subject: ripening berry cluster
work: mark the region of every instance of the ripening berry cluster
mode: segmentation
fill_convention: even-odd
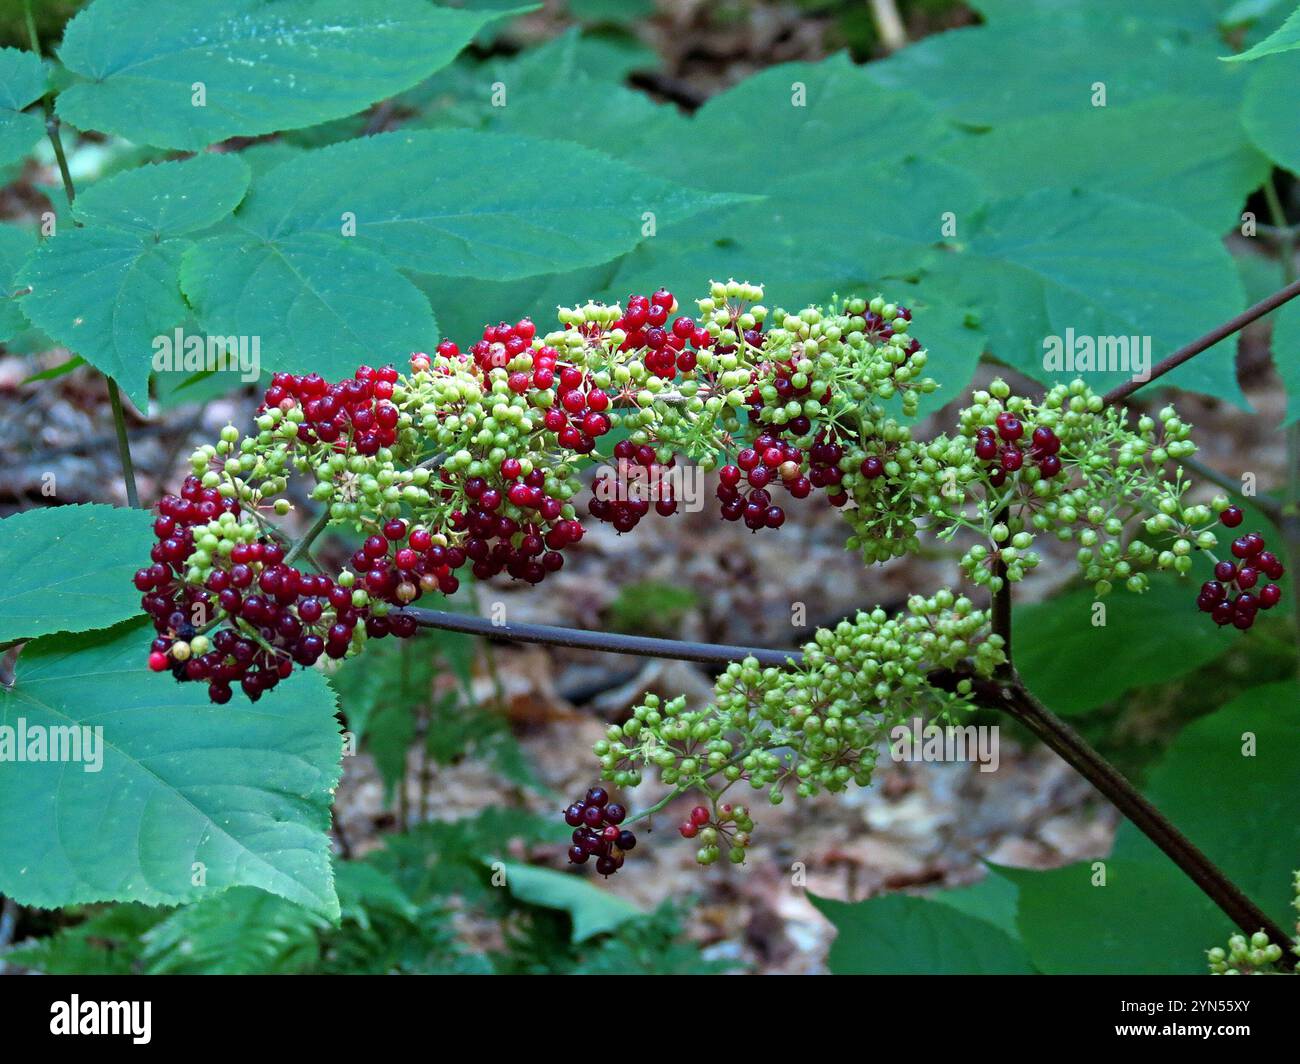
[[[585,864],[592,856],[596,857],[596,871],[606,877],[618,871],[623,865],[627,852],[634,848],[637,840],[633,832],[620,826],[628,813],[623,805],[612,801],[604,788],[597,786],[589,789],[584,797],[568,806],[564,812],[565,823],[574,828],[568,856],[572,864]]]
[[[725,846],[728,859],[732,864],[740,864],[744,862],[754,825],[746,807],[715,801],[713,810],[701,804],[693,808],[687,820],[680,825],[678,831],[683,838],[694,840],[700,845],[696,855],[698,863],[705,865],[714,864],[721,855]]]
[[[762,668],[751,659],[731,664],[715,681],[715,702],[697,709],[688,708],[684,696],[665,701],[649,694],[625,724],[611,726],[595,747],[604,778],[621,787],[638,785],[647,766],[657,769],[663,783],[680,791],[696,790],[716,796],[738,781],[765,792],[771,804],[779,804],[791,792],[801,797],[870,784],[879,743],[893,725],[929,708],[941,717],[969,704],[969,684],[954,693],[931,685],[929,673],[967,662],[978,676],[989,676],[1004,659],[1001,637],[989,633],[988,616],[968,599],[945,589],[929,598],[914,595],[904,616],[890,617],[880,608],[816,633],[798,666]],[[752,826],[744,809],[738,806],[732,818],[746,845]],[[703,864],[716,858],[701,851]]]
[[[1195,601],[1199,609],[1208,613],[1219,627],[1230,625],[1243,630],[1252,627],[1258,611],[1271,609],[1281,600],[1281,587],[1274,582],[1282,577],[1285,571],[1284,566],[1273,552],[1267,550],[1264,538],[1259,532],[1251,532],[1235,539],[1229,547],[1236,561],[1222,560],[1215,564],[1214,579],[1202,584]],[[1244,511],[1233,505],[1227,505],[1219,514],[1219,520],[1226,528],[1237,528],[1244,519]],[[1268,581],[1261,585],[1261,579]]]

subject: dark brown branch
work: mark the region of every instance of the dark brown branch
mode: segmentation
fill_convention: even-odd
[[[1167,356],[1156,364],[1147,380],[1130,380],[1107,392],[1104,397],[1105,404],[1110,405],[1119,402],[1146,385],[1166,374],[1225,338],[1239,331],[1278,307],[1300,295],[1300,279],[1288,285],[1202,336]]]
[[[930,675],[934,686],[951,691],[960,679],[971,678],[979,703],[1017,719],[1087,779],[1185,872],[1246,935],[1262,930],[1292,959],[1289,937],[1221,872],[1221,871],[1076,732],[1033,698],[1012,669],[1003,679],[983,680],[947,669]],[[669,640],[535,624],[495,623],[482,617],[409,607],[402,610],[420,625],[512,641],[699,662],[723,666],[750,656],[770,666],[797,665],[802,661],[802,652]]]

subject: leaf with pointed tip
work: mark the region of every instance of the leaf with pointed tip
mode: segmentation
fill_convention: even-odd
[[[67,25],[59,55],[66,68],[83,79],[61,92],[57,105],[60,116],[77,128],[114,133],[138,143],[194,151],[232,136],[250,136],[304,127],[351,114],[414,85],[453,59],[481,28],[509,11],[465,12],[440,7],[418,0],[211,0],[95,0]]]
[[[191,243],[184,239],[167,239],[157,242],[128,231],[104,227],[67,229],[42,244],[20,273],[19,282],[33,289],[21,301],[26,318],[56,341],[74,351],[119,384],[139,409],[147,409],[152,347],[155,338],[170,334],[184,323],[189,313],[179,289],[180,258]]]
[[[1216,230],[1238,224],[1242,202],[1268,175],[1268,161],[1249,141],[1236,118],[1237,104],[1208,99],[1191,108],[1183,98],[1165,94],[1120,107],[1088,108],[1004,121],[985,133],[955,139],[939,151],[937,155],[979,177],[991,195],[1004,199],[1050,186],[1120,194],[1133,199],[1171,207]]]
[[[125,171],[91,185],[75,201],[73,212],[78,220],[88,225],[102,225],[150,236],[177,236],[207,228],[231,213],[244,196],[250,177],[249,167],[236,154],[202,154],[183,161],[164,162]]]
[[[626,900],[596,886],[581,876],[513,862],[502,862],[507,887],[514,897],[529,904],[568,912],[572,921],[572,942],[578,943],[614,929],[623,923],[640,915],[643,911]]]
[[[29,510],[0,520],[0,643],[59,632],[77,632],[107,627],[139,613],[140,596],[130,580],[155,542],[148,512],[99,504],[82,504]]]
[[[103,632],[43,638],[27,645],[19,658],[14,686],[0,693],[0,725],[27,731],[26,760],[0,759],[0,891],[22,904],[50,907],[114,900],[169,904],[191,901],[240,885],[262,888],[336,920],[339,913],[328,853],[331,796],[339,778],[342,747],[332,694],[323,676],[308,669],[253,704],[242,698],[223,706],[212,704],[202,683],[178,684],[168,676],[149,673],[144,663],[152,630],[145,622],[128,622]],[[62,736],[68,759],[33,760],[32,735]]]
[[[1144,336],[1150,339],[1150,365],[1244,307],[1244,290],[1231,258],[1216,235],[1170,209],[1102,194],[1046,189],[994,204],[959,231],[950,251],[930,254],[928,287],[931,299],[966,301],[978,307],[993,356],[1040,382],[1081,377],[1101,392],[1142,370]],[[1176,385],[1245,406],[1235,373],[1235,340],[1224,341],[1158,380],[1158,386]],[[1121,361],[1118,348],[1094,353],[1116,364],[1107,369],[1081,367],[1072,356],[1058,367],[1047,360],[1050,338],[1066,338],[1069,329],[1075,337],[1127,339],[1127,357]],[[1150,239],[1134,241],[1138,231]]]
[[[892,894],[850,904],[809,894],[809,900],[838,931],[830,952],[829,967],[836,974],[1028,974],[1033,972],[1027,953],[1017,937],[991,921],[936,899]]]
[[[401,362],[412,350],[432,350],[438,339],[437,325],[425,296],[384,258],[342,236],[300,232],[268,240],[251,235],[214,236],[200,241],[184,256],[180,283],[207,334],[256,339],[263,369],[299,372],[316,371],[331,379],[351,376],[357,365],[372,359]]]
[[[44,123],[41,116],[24,112],[26,108],[43,95],[46,89],[45,69],[39,57],[31,52],[5,47],[0,49],[0,166],[5,166],[27,155],[44,134]]]
[[[1278,29],[1243,53],[1222,57],[1225,62],[1253,61],[1268,56],[1300,49],[1300,7],[1297,7]]]
[[[577,144],[465,130],[393,132],[335,145],[290,159],[263,177],[235,216],[244,229],[272,242],[307,233],[338,235],[344,215],[355,216],[355,244],[383,255],[399,268],[489,280],[510,280],[607,262],[641,242],[647,211],[660,228],[747,198],[680,187]]]

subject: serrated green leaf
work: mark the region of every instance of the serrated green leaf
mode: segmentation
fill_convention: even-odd
[[[107,627],[139,613],[139,593],[130,581],[134,571],[147,561],[154,539],[148,512],[99,504],[82,504],[30,510],[0,520],[0,643],[59,632],[78,632]]]
[[[671,152],[647,152],[644,165],[666,175],[689,175],[689,182],[702,187],[769,194],[769,184],[784,181],[791,187],[799,181],[816,193],[835,193],[835,182],[822,177],[826,167],[875,171],[893,153],[881,153],[882,137],[888,142],[891,130],[906,130],[907,155],[922,155],[954,135],[929,103],[903,85],[899,90],[882,88],[866,67],[854,65],[843,52],[817,63],[786,63],[762,71],[708,101],[691,119],[689,133],[673,139]],[[856,213],[881,214],[869,198],[859,201]]]
[[[5,47],[0,49],[0,166],[5,166],[27,155],[44,134],[44,121],[40,115],[27,113],[23,110],[43,95],[46,88],[45,70],[40,58],[31,52]]]
[[[36,246],[36,237],[30,230],[11,225],[0,225],[0,343],[11,339],[27,327],[27,321],[22,311],[22,297],[15,297],[14,293],[19,289],[18,275],[20,268]]]
[[[143,666],[152,629],[143,622],[128,622],[103,632],[44,638],[24,647],[13,687],[0,694],[0,724],[16,727],[102,729],[102,740],[93,744],[103,758],[98,771],[84,771],[92,762],[62,761],[0,760],[0,890],[20,903],[47,907],[106,900],[133,900],[155,905],[190,901],[239,885],[265,889],[335,920],[339,913],[328,857],[329,807],[340,769],[341,742],[332,693],[322,676],[308,670],[254,704],[241,700],[222,707],[211,703],[202,684],[180,684]]]
[[[1238,98],[1243,82],[1240,73],[1218,61],[1218,40],[1210,34],[1190,34],[1174,22],[1146,19],[1134,13],[1112,18],[1089,5],[1062,14],[1012,19],[992,26],[965,28],[937,34],[865,68],[869,77],[887,88],[918,92],[952,118],[977,127],[1020,121],[1036,115],[1081,112],[1092,109],[1097,85],[1105,86],[1105,108],[1125,107],[1161,96],[1180,97],[1190,107],[1203,98],[1230,104]]]
[[[437,7],[421,0],[216,0],[178,4],[166,0],[96,0],[67,25],[59,55],[66,68],[85,79],[61,92],[57,106],[61,117],[78,128],[112,132],[139,143],[192,151],[235,135],[249,136],[302,127],[350,115],[377,101],[407,89],[450,61],[481,28],[504,12],[466,12]],[[194,104],[199,83],[205,96],[203,105]]]
[[[1278,29],[1246,51],[1238,54],[1223,57],[1225,62],[1253,61],[1266,56],[1292,51],[1300,48],[1300,7],[1297,7]]]
[[[1300,53],[1289,53],[1269,58],[1254,66],[1242,103],[1241,118],[1247,132],[1256,146],[1277,164],[1300,176],[1300,110],[1283,102],[1293,100],[1300,94]]]
[[[235,216],[245,229],[272,242],[307,233],[338,235],[345,215],[355,216],[356,245],[380,253],[401,269],[501,281],[564,271],[611,260],[642,241],[647,211],[663,226],[738,202],[736,197],[678,187],[576,144],[462,130],[393,132],[304,153],[269,172]]]
[[[1274,364],[1286,390],[1287,404],[1284,424],[1289,425],[1300,419],[1300,306],[1294,300],[1275,311],[1271,344]]]
[[[953,140],[938,155],[977,176],[991,195],[1009,197],[1052,187],[1108,192],[1177,209],[1190,218],[1216,230],[1237,224],[1242,203],[1268,174],[1268,162],[1250,143],[1236,119],[1236,105],[1207,99],[1191,107],[1185,98],[1169,95],[1141,100],[1124,107],[1088,108],[1005,121],[985,133]]]
[[[154,339],[170,334],[184,323],[190,311],[181,296],[179,277],[181,259],[190,242],[181,238],[156,241],[122,230],[99,227],[78,229],[66,228],[59,235],[44,242],[21,271],[17,282],[33,289],[22,299],[23,312],[34,325],[117,381],[139,409],[147,409],[149,380]]]
[[[112,227],[151,237],[181,235],[209,227],[233,211],[243,197],[250,178],[249,168],[236,154],[201,154],[186,160],[159,163],[128,170],[91,185],[75,202],[72,213],[84,224]]]
[[[296,372],[317,371],[329,379],[349,377],[357,365],[372,359],[401,363],[414,350],[432,350],[438,339],[438,327],[425,297],[384,258],[342,236],[306,232],[267,238],[249,235],[212,236],[197,243],[185,253],[179,282],[207,334],[256,338],[263,368]]]
[[[1033,635],[1016,643],[1016,666],[1029,689],[1055,712],[1068,715],[1081,713],[1112,701],[1131,689],[1172,680],[1214,660],[1234,643],[1241,633],[1232,627],[1221,629],[1205,615],[1196,613],[1194,603],[1200,581],[1212,577],[1207,563],[1200,576],[1181,581],[1171,576],[1156,576],[1148,592],[1138,596],[1119,588],[1104,599],[1105,625],[1093,626],[1094,603],[1099,601],[1091,589],[1074,590],[1039,603],[1015,606],[1013,628]]]
[[[1231,258],[1216,236],[1172,210],[1100,194],[1047,189],[1013,200],[1000,201],[964,225],[961,218],[951,252],[930,255],[927,285],[930,298],[968,303],[979,309],[979,324],[987,333],[993,356],[1043,383],[1081,376],[1099,392],[1132,377],[1126,370],[1083,370],[1067,361],[1059,372],[1045,363],[1049,338],[1108,337],[1150,338],[1151,364],[1244,307],[1243,287]],[[1222,342],[1159,380],[1159,386],[1177,385],[1245,406],[1234,372],[1235,340]]]
[[[833,974],[1030,974],[1033,970],[1023,946],[1004,930],[991,922],[935,900],[898,894],[883,896],[851,904],[809,895],[809,900],[838,930],[828,961]]]
[[[1300,822],[1294,814],[1300,799],[1300,684],[1288,681],[1246,689],[1213,714],[1198,719],[1184,728],[1150,776],[1143,794],[1175,824],[1254,901],[1282,925],[1295,919],[1290,906],[1292,873],[1300,862]],[[1117,832],[1113,855],[1115,859],[1153,862],[1166,860],[1132,823],[1124,821]]]
[[[572,942],[579,943],[614,929],[629,920],[642,915],[642,910],[628,901],[601,889],[579,876],[512,862],[502,862],[507,889],[519,900],[542,907],[568,912],[572,921]]]

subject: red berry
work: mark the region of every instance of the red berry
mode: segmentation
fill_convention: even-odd
[[[691,822],[697,826],[702,826],[707,825],[711,817],[709,810],[703,806],[697,806],[692,809],[690,816]]]
[[[151,670],[157,672],[162,671],[168,667],[168,657],[165,653],[158,651],[154,651],[150,653],[148,660],[148,665]]]
[[[698,826],[691,821],[687,821],[680,825],[678,830],[682,837],[689,839],[695,837],[698,833]]]
[[[1234,505],[1230,505],[1219,515],[1219,519],[1223,525],[1230,528],[1234,528],[1241,524],[1244,518],[1244,513],[1240,508]]]

